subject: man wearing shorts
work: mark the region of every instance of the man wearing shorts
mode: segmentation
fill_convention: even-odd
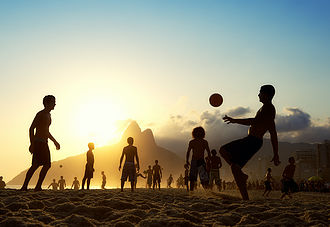
[[[33,121],[31,125],[29,131],[30,143],[29,152],[33,155],[32,160],[32,165],[27,172],[21,191],[26,191],[30,180],[36,170],[39,166],[43,166],[40,172],[38,181],[35,187],[34,191],[41,191],[42,183],[47,173],[51,166],[50,151],[48,145],[48,139],[52,140],[55,145],[57,150],[60,150],[60,145],[51,134],[49,131],[49,128],[51,124],[51,116],[50,111],[54,109],[56,102],[55,97],[51,95],[48,95],[43,98],[44,109],[38,112]]]
[[[263,143],[263,137],[266,132],[269,131],[274,155],[272,160],[277,167],[280,164],[278,152],[278,143],[276,127],[274,122],[276,111],[272,103],[272,99],[275,94],[275,88],[271,85],[264,85],[260,88],[259,97],[259,101],[263,103],[263,106],[258,111],[254,118],[242,119],[235,119],[228,116],[227,115],[223,118],[226,123],[235,123],[250,126],[247,137],[228,143],[220,148],[220,153],[222,156],[230,166],[237,185],[244,201],[249,199],[246,184],[248,176],[241,170],[245,165],[261,147]]]
[[[134,191],[134,187],[135,183],[134,184],[135,179],[136,171],[134,160],[136,159],[137,165],[137,171],[139,171],[139,160],[137,152],[137,149],[133,144],[134,141],[132,137],[128,137],[127,141],[129,145],[125,147],[124,147],[120,161],[119,171],[121,170],[121,166],[124,155],[126,157],[124,165],[122,172],[121,183],[121,190],[123,193],[124,184],[128,177],[131,184],[131,191]]]
[[[162,176],[161,166],[158,164],[158,160],[155,160],[155,164],[152,169],[153,173],[153,189],[155,189],[155,185],[157,189],[157,185],[159,190],[160,190],[160,184]]]

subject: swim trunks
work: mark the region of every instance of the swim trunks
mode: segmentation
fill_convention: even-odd
[[[230,161],[233,163],[238,164],[242,169],[245,165],[261,147],[263,143],[263,140],[253,136],[250,135],[246,137],[245,138],[233,141],[223,146],[223,147],[230,155]]]

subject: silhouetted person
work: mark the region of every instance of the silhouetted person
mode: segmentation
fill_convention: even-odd
[[[194,189],[195,184],[197,181],[197,177],[199,174],[200,180],[204,188],[207,188],[209,184],[209,179],[208,174],[206,170],[206,165],[204,157],[204,153],[206,149],[208,156],[209,160],[210,158],[210,151],[208,143],[204,138],[205,136],[205,132],[203,128],[201,127],[197,127],[193,129],[192,134],[193,140],[190,141],[189,144],[186,156],[186,162],[190,167],[190,172],[189,176],[190,180],[190,190],[193,191]],[[192,154],[191,165],[190,165],[189,161],[190,151],[192,151]]]
[[[54,109],[56,102],[55,97],[51,95],[48,95],[43,98],[44,109],[38,112],[33,121],[31,125],[29,130],[30,144],[29,150],[33,156],[32,159],[32,165],[27,172],[23,185],[21,190],[26,191],[30,180],[36,170],[39,166],[43,166],[40,172],[38,181],[36,185],[34,190],[38,191],[42,190],[41,186],[44,179],[51,165],[50,151],[48,145],[48,139],[52,140],[55,145],[57,150],[60,150],[60,145],[51,134],[49,131],[49,127],[51,123],[51,116],[50,111]]]
[[[185,170],[184,183],[185,187],[186,186],[188,192],[189,190],[189,164],[185,164],[184,166]]]
[[[54,179],[53,178],[53,182],[48,186],[48,188],[52,187],[52,190],[56,190],[54,191],[58,190],[59,184],[55,182],[57,181]]]
[[[179,177],[177,180],[177,188],[182,188],[180,187],[184,188],[184,179],[181,173]]]
[[[88,145],[89,151],[88,149],[86,156],[87,154],[87,162],[85,168],[85,173],[82,182],[82,189],[84,189],[85,182],[87,179],[87,190],[89,190],[90,182],[91,178],[93,178],[94,167],[94,156],[93,151],[95,147],[94,148],[94,143],[88,143]]]
[[[152,185],[153,179],[153,170],[151,169],[151,165],[149,165],[148,168],[149,169],[145,171],[147,176],[147,186],[150,190]]]
[[[124,166],[122,171],[121,184],[121,191],[123,191],[124,185],[128,177],[131,184],[131,191],[134,191],[136,170],[135,165],[135,160],[136,158],[137,166],[137,171],[139,171],[139,160],[137,152],[137,147],[133,146],[134,140],[132,137],[127,138],[128,146],[124,147],[122,153],[120,160],[119,170],[120,172],[121,168],[122,161],[125,155],[125,161]]]
[[[283,172],[282,177],[283,177],[281,181],[282,183],[282,194],[281,199],[285,197],[286,195],[290,198],[292,198],[290,194],[291,192],[295,192],[295,188],[296,184],[293,179],[294,174],[295,170],[295,161],[294,157],[290,157],[288,161],[289,161],[289,165],[286,166]]]
[[[66,183],[64,178],[62,177],[64,176],[61,176],[59,181],[58,182],[59,186],[59,190],[64,190],[66,186]]]
[[[137,172],[135,174],[134,183],[134,187],[136,190],[137,186],[138,177],[141,177],[145,179],[148,177],[142,175],[141,173]],[[137,169],[137,164],[136,167]]]
[[[152,169],[153,173],[153,189],[157,188],[157,185],[159,190],[160,190],[160,184],[162,176],[162,172],[161,167],[158,163],[158,160],[155,160],[155,164]]]
[[[106,181],[106,174],[105,176],[104,171],[101,172],[102,176],[102,182],[101,189],[105,190],[103,189],[105,189]]]
[[[72,184],[71,189],[73,188],[75,190],[79,190],[80,186],[80,184],[78,180],[77,181],[77,177],[74,177],[74,180]]]
[[[172,188],[171,185],[173,181],[173,177],[171,173],[167,181],[167,188]]]
[[[209,175],[210,181],[209,183],[211,187],[213,187],[213,183],[214,181],[217,186],[219,191],[221,190],[221,181],[219,172],[219,168],[223,167],[222,166],[221,158],[215,154],[217,154],[217,153],[215,149],[212,149],[211,152],[212,155],[211,156],[209,160],[210,160],[210,173]]]
[[[4,177],[0,176],[0,189],[5,189],[6,184],[3,180],[3,178]]]
[[[262,147],[264,134],[269,130],[274,155],[272,160],[277,167],[280,164],[278,152],[278,142],[276,128],[274,120],[275,119],[276,111],[272,103],[272,99],[275,93],[275,88],[271,85],[264,85],[260,88],[259,97],[259,101],[263,103],[263,106],[258,111],[254,118],[240,119],[235,119],[228,116],[227,115],[223,118],[226,123],[235,123],[250,126],[247,137],[228,143],[220,148],[220,153],[222,156],[230,166],[237,185],[244,200],[248,200],[249,199],[246,182],[247,182],[248,176],[241,170],[257,151]]]
[[[271,168],[268,168],[265,176],[265,183],[264,181],[265,186],[265,190],[263,194],[263,196],[268,196],[271,191],[272,191],[272,187],[271,185],[273,181],[273,179],[271,175]]]

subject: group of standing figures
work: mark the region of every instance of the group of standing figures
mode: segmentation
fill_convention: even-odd
[[[248,177],[242,170],[245,165],[262,146],[264,134],[269,131],[274,155],[272,160],[276,166],[280,164],[278,152],[278,144],[276,128],[274,119],[275,119],[276,110],[272,103],[273,96],[275,95],[275,88],[271,85],[263,85],[258,95],[259,101],[263,104],[256,114],[254,118],[239,119],[233,118],[226,115],[223,119],[227,124],[238,124],[250,126],[247,137],[234,141],[222,146],[219,151],[224,160],[230,165],[233,175],[242,197],[245,201],[249,199],[246,184]],[[21,190],[26,190],[29,182],[33,174],[38,167],[43,166],[35,189],[37,191],[41,190],[42,183],[51,165],[49,148],[48,147],[48,139],[53,141],[57,149],[60,149],[60,145],[51,134],[48,129],[51,123],[51,117],[50,113],[56,105],[54,96],[49,95],[43,98],[44,109],[37,113],[30,128],[30,144],[29,151],[33,154],[32,165],[28,171],[23,185]],[[190,167],[189,174],[190,186],[190,190],[194,190],[195,183],[198,175],[204,188],[209,188],[209,176],[213,176],[212,169],[209,175],[206,169],[206,164],[204,156],[205,150],[210,161],[212,158],[208,143],[204,138],[206,133],[202,127],[196,127],[192,133],[193,138],[189,143],[186,158],[186,165]],[[119,170],[121,170],[123,158],[125,156],[125,162],[122,170],[121,185],[121,190],[123,190],[125,181],[129,178],[131,185],[131,189],[134,190],[134,185],[136,174],[140,169],[137,149],[133,144],[133,138],[127,138],[128,145],[123,150],[120,160]],[[94,158],[91,150],[95,148],[92,145],[87,153],[87,161],[85,173],[82,183],[83,186],[86,180],[88,189],[90,180],[93,176],[94,169],[93,168]],[[160,166],[156,164],[153,169],[153,187],[160,186],[161,176],[161,170]],[[192,151],[192,159],[189,158]]]

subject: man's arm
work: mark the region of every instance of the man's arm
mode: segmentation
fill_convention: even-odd
[[[211,160],[211,155],[208,143],[206,140],[206,149],[209,160]],[[204,154],[203,155],[204,157]]]
[[[161,166],[159,166],[160,178],[162,178],[162,171],[161,168],[162,170]]]
[[[57,150],[61,149],[60,148],[60,145],[56,140],[51,134],[49,131],[48,136],[48,137],[52,142],[53,140],[53,142],[55,145]]]
[[[139,164],[139,160],[137,152],[137,149],[136,151],[136,156],[137,166],[137,170],[138,172],[140,168]]]
[[[189,166],[189,160],[190,152],[192,148],[190,142],[189,143],[186,156],[186,162]]]
[[[272,120],[269,131],[270,132],[271,142],[273,149],[273,153],[274,155],[272,160],[270,161],[274,162],[275,166],[278,166],[280,164],[278,150],[278,141],[276,128],[274,120]]]
[[[122,162],[124,155],[124,150],[123,148],[122,154],[120,160],[119,170],[120,172]]]
[[[228,124],[233,123],[244,125],[248,125],[248,126],[253,124],[255,119],[255,118],[238,119],[232,118],[226,115],[224,116],[226,117],[223,117],[224,122]]]

